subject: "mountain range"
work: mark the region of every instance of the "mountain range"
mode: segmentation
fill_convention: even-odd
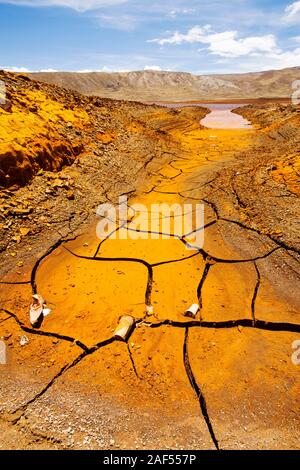
[[[28,74],[34,79],[54,84],[85,94],[118,99],[150,101],[215,100],[223,100],[230,99],[239,100],[265,98],[290,98],[293,91],[292,86],[294,81],[300,79],[300,67],[293,67],[284,69],[250,73],[214,75],[194,75],[190,73],[148,70],[144,71],[111,73],[103,72],[91,72],[87,73],[71,72],[41,72]]]

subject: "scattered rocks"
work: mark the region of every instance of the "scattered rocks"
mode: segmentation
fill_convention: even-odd
[[[72,200],[76,199],[75,198],[75,194],[74,191],[70,190],[67,192],[67,199]]]
[[[27,336],[25,335],[21,337],[20,340],[20,345],[23,346],[27,345],[29,342],[29,340]]]
[[[27,216],[32,213],[33,209],[34,208],[11,208],[9,211],[12,216]]]

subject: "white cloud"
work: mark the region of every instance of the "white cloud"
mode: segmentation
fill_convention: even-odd
[[[74,72],[79,73],[85,74],[88,73],[92,73],[107,72],[111,72],[111,69],[108,67],[104,66],[100,69],[87,69],[77,70]]]
[[[214,63],[220,66],[213,73],[232,73],[255,72],[273,70],[278,70],[291,67],[300,67],[300,47],[289,51],[283,51],[276,53],[271,53],[267,55],[251,55],[234,59],[230,58],[220,58]],[[202,70],[197,73],[202,74]]]
[[[184,43],[184,42],[189,43],[202,42],[202,39],[206,36],[207,32],[211,30],[211,26],[209,25],[203,26],[205,27],[195,26],[192,28],[185,34],[180,33],[177,31],[171,36],[168,38],[158,39],[156,38],[148,41],[148,42],[157,43],[162,46],[168,44],[174,44],[178,45]]]
[[[152,71],[160,71],[162,70],[160,66],[151,65],[153,66],[146,65],[144,68],[145,71],[149,70]]]
[[[83,74],[96,72],[96,70],[88,69],[84,69],[80,70],[77,70],[76,73],[78,73]]]
[[[296,48],[295,50],[271,54],[267,58],[270,59],[269,67],[280,69],[282,68],[295,67],[299,67],[300,65],[300,48]]]
[[[214,63],[222,65],[227,64],[229,69],[237,71],[241,71],[277,69],[300,66],[300,47],[288,50],[281,49],[277,44],[277,40],[275,36],[271,34],[256,36],[240,37],[237,31],[224,31],[219,33],[214,31],[210,25],[202,26],[194,26],[185,33],[177,31],[168,37],[155,39],[149,41],[163,46],[168,45],[198,44],[202,46],[198,48],[198,53],[205,51],[211,56],[216,56],[220,58]],[[293,38],[295,43],[300,42],[300,37],[297,36]]]
[[[290,4],[285,8],[285,12],[284,21],[293,23],[296,22],[300,22],[300,1],[296,1]]]
[[[48,73],[59,72],[55,69],[52,69],[52,68],[36,70],[31,70],[25,67],[19,66],[21,67],[15,66],[7,66],[1,67],[0,65],[0,70],[4,70],[9,72],[20,73],[39,73],[39,72],[44,73]]]
[[[168,12],[167,17],[174,19],[178,17],[177,16],[181,14],[185,15],[189,15],[190,14],[195,13],[196,10],[191,8],[174,8]]]
[[[30,73],[30,70],[24,67],[6,66],[0,66],[0,70],[4,70],[9,72],[24,73]]]
[[[277,48],[275,36],[270,34],[262,36],[251,36],[244,38],[238,38],[238,31],[227,31],[220,33],[213,32],[210,25],[205,25],[204,27],[196,26],[192,28],[185,34],[178,32],[176,32],[168,38],[149,40],[162,46],[168,44],[172,44],[179,45],[183,43],[199,43],[207,45],[207,49],[210,53],[224,57],[240,57],[246,55],[253,54],[278,53],[281,51]]]
[[[239,57],[251,54],[263,54],[273,52],[278,52],[279,50],[276,45],[276,39],[274,35],[255,36],[239,39],[237,31],[230,31],[222,33],[210,35],[203,40],[203,43],[209,44],[208,49],[213,54],[225,57]]]
[[[49,7],[53,6],[70,8],[80,12],[84,12],[90,10],[94,10],[98,8],[110,6],[120,4],[127,3],[128,0],[0,0],[0,3],[5,3],[14,4],[19,6],[42,7]]]

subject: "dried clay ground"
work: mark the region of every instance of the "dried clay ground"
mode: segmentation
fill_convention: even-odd
[[[0,365],[0,448],[6,449],[299,449],[300,426],[299,417],[300,368],[291,361],[293,341],[300,340],[299,289],[299,183],[300,115],[298,107],[277,105],[251,105],[237,110],[254,124],[252,129],[205,129],[198,122],[209,112],[203,108],[166,109],[154,106],[89,98],[19,76],[4,74],[0,78],[6,82],[10,101],[0,112],[1,178],[0,207],[1,259],[0,336],[7,346],[7,365]],[[192,212],[200,202],[205,206],[204,221],[193,220],[192,230],[204,235],[204,247],[197,240],[191,244],[189,233],[177,233],[175,219],[167,210],[155,229],[146,223],[147,213],[139,214],[139,226],[133,209],[116,229],[123,239],[109,237],[100,241],[96,236],[96,207],[102,202],[117,204],[119,195],[128,195],[128,205],[140,203],[157,218],[153,204],[186,204],[185,210]],[[45,297],[52,312],[37,329],[31,328],[28,315],[32,292],[39,292]],[[136,321],[134,330],[127,343],[114,340],[113,332],[122,314],[132,315]],[[191,303],[200,303],[200,312],[194,320],[181,315]],[[19,342],[26,335],[26,345]]]

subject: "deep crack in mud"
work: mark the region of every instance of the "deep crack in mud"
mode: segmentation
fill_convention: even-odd
[[[214,432],[209,416],[208,412],[205,398],[199,387],[195,378],[192,371],[189,359],[188,348],[188,340],[189,330],[188,326],[185,330],[185,335],[183,351],[184,364],[189,381],[197,396],[198,397],[201,410],[203,417],[206,423],[212,440],[217,450],[219,450],[219,445]]]

